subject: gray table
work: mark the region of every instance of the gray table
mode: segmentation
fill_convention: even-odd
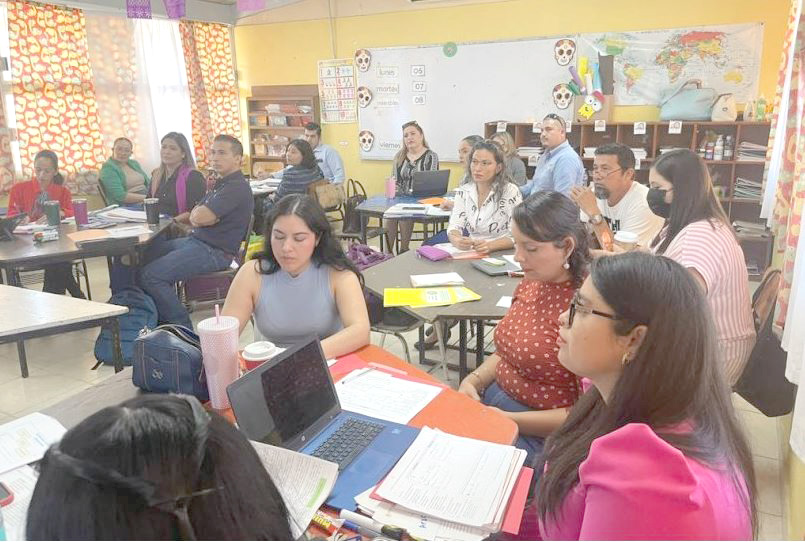
[[[415,196],[401,196],[394,198],[388,198],[383,195],[370,197],[355,208],[359,215],[361,227],[361,243],[367,244],[367,223],[370,218],[377,218],[382,229],[383,223],[385,212],[394,205],[402,203],[407,204],[417,204],[420,198]],[[449,216],[433,216],[413,215],[409,217],[401,216],[395,216],[394,219],[403,220],[410,220],[424,225],[425,229],[425,238],[428,234],[428,226],[433,225],[433,234],[437,233],[439,227],[442,226],[449,221]],[[396,239],[394,240],[387,236],[388,251],[393,254],[392,244],[396,243]]]
[[[467,322],[474,322],[477,328],[476,339],[476,366],[483,362],[484,351],[483,344],[483,321],[501,319],[509,309],[496,306],[502,296],[511,296],[521,279],[504,276],[500,277],[492,277],[472,267],[469,260],[446,260],[434,262],[416,256],[416,251],[412,250],[363,271],[366,287],[382,299],[384,288],[411,288],[410,275],[450,272],[455,271],[465,280],[465,286],[481,296],[480,300],[447,306],[418,308],[402,307],[403,310],[427,322],[434,324],[440,320],[459,320],[459,376],[461,380],[467,375]],[[424,330],[420,327],[420,362],[424,361]],[[436,324],[435,329],[442,349],[445,342],[441,336],[441,326]],[[441,352],[444,364],[445,353],[443,349]]]
[[[0,343],[17,342],[18,354],[22,378],[29,376],[24,341],[28,339],[73,331],[98,326],[109,327],[113,335],[115,370],[118,372],[122,370],[123,359],[121,349],[118,316],[129,312],[127,307],[74,298],[67,296],[41,292],[7,285],[0,285],[0,306],[4,307],[0,315]]]

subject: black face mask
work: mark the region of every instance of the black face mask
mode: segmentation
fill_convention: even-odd
[[[594,184],[594,192],[597,199],[601,200],[605,200],[609,198],[611,193],[607,188],[601,185]]]
[[[665,201],[665,197],[668,191],[657,188],[649,188],[646,199],[648,206],[653,213],[658,216],[666,219],[670,216],[671,204]]]

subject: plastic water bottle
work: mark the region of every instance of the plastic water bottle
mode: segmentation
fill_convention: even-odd
[[[2,507],[0,507],[0,541],[4,541],[8,539],[7,538],[3,520],[2,509]]]

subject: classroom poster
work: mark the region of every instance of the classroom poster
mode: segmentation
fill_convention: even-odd
[[[342,59],[320,60],[318,64],[318,83],[320,99],[321,119],[323,123],[352,123],[357,121],[357,103],[355,89],[355,70],[352,58]]]
[[[749,23],[646,31],[581,34],[579,54],[590,58],[591,63],[600,54],[614,56],[615,97],[618,105],[654,105],[660,103],[663,91],[677,88],[689,79],[700,79],[703,87],[714,88],[718,94],[732,93],[739,103],[757,98],[763,40],[763,23]]]

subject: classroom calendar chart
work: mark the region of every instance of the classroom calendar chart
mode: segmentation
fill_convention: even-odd
[[[757,98],[763,41],[763,23],[752,23],[646,31],[581,34],[579,53],[594,62],[598,54],[614,56],[615,99],[618,105],[654,105],[660,102],[663,91],[677,88],[689,79],[700,79],[703,87],[714,88],[718,94],[733,93],[738,103]]]
[[[357,105],[355,87],[355,67],[352,59],[334,59],[330,60],[323,60],[318,62],[318,85],[320,97],[321,119],[323,123],[354,123],[357,119],[356,109]]]
[[[472,134],[483,134],[484,122],[495,120],[517,122],[541,120],[547,113],[555,113],[570,119],[572,100],[557,99],[570,77],[567,67],[573,55],[576,36],[557,37],[481,43],[450,43],[423,46],[368,49],[358,49],[353,57],[356,70],[359,125],[357,136],[362,159],[391,160],[402,145],[402,124],[415,119],[423,129],[428,146],[437,153],[441,162],[458,162],[457,148],[461,139]]]

